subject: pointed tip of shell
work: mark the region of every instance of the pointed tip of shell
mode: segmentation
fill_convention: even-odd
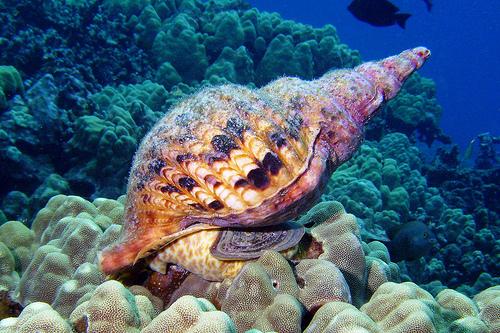
[[[421,57],[425,59],[429,58],[431,54],[431,51],[427,48],[423,46],[419,46],[412,49],[413,52]]]
[[[406,54],[404,53],[410,54],[410,58],[414,63],[416,69],[419,69],[424,63],[431,55],[431,51],[428,48],[421,46],[402,52],[402,56]]]

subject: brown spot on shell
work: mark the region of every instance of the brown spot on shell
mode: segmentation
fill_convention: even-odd
[[[251,184],[260,189],[262,189],[268,186],[269,184],[269,178],[266,173],[264,169],[260,168],[257,168],[252,170],[248,173],[247,178],[249,180]]]
[[[196,203],[192,203],[194,204],[188,204],[192,207],[198,210],[202,211],[206,211],[206,208],[201,205],[202,204]]]
[[[217,210],[222,209],[224,206],[219,200],[215,200],[211,202],[208,206],[210,209]]]
[[[160,191],[163,193],[174,193],[174,192],[178,193],[179,191],[175,186],[168,184],[161,186]]]
[[[153,160],[149,163],[148,168],[149,171],[158,174],[160,173],[161,169],[167,165],[165,161],[158,159],[154,159],[156,160]]]
[[[183,144],[189,141],[191,141],[195,140],[195,138],[194,136],[190,134],[186,134],[176,138],[179,144]]]
[[[213,175],[208,175],[204,177],[204,181],[208,184],[209,184],[215,187],[216,186],[220,184],[221,184],[219,180]]]
[[[187,154],[180,154],[176,156],[176,161],[179,163],[189,160],[190,160],[194,159],[194,155],[190,153],[185,153]]]
[[[239,148],[239,146],[235,143],[233,139],[226,135],[220,134],[222,135],[216,135],[212,138],[211,143],[211,144],[217,152],[219,152],[228,155],[231,150]]]
[[[283,164],[277,155],[271,152],[267,152],[262,162],[263,165],[265,169],[269,171],[272,175],[276,175],[279,171],[283,165]]]
[[[243,138],[243,132],[247,129],[247,125],[241,120],[237,118],[232,117],[228,119],[227,124],[224,130],[225,130],[231,134],[241,139]]]
[[[190,177],[183,177],[178,180],[180,186],[190,191],[197,185],[196,181]]]
[[[214,162],[218,161],[222,161],[227,159],[227,155],[219,152],[211,152],[213,153],[208,153],[205,158],[206,161],[208,165],[212,165]]]
[[[234,185],[235,188],[245,187],[246,186],[249,184],[247,180],[243,179],[239,179]]]

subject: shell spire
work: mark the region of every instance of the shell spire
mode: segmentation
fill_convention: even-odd
[[[364,63],[355,68],[332,71],[312,82],[288,77],[280,78],[257,90],[237,85],[228,85],[206,88],[175,106],[153,127],[143,140],[134,158],[128,185],[126,214],[121,239],[101,252],[100,268],[107,274],[116,272],[155,251],[179,245],[178,239],[193,237],[206,229],[249,228],[268,228],[293,219],[313,204],[319,197],[332,172],[352,155],[361,144],[364,126],[384,102],[395,96],[408,76],[422,65],[431,53],[426,48],[418,47],[378,61]],[[296,239],[288,236],[283,239]]]
[[[376,113],[382,104],[395,96],[407,78],[415,71],[421,67],[430,55],[430,51],[424,47],[417,47],[402,52],[398,55],[385,58],[381,60],[363,63],[352,70],[337,70],[326,74],[316,81],[322,91],[326,91],[331,100],[329,106],[324,108],[321,116],[324,120],[323,131],[327,134],[324,139],[337,159],[334,163],[338,165],[350,158],[361,142],[364,126]]]
[[[402,85],[411,74],[422,66],[427,58],[431,55],[430,50],[424,47],[417,47],[402,52],[398,55],[386,58],[380,61],[363,63],[355,68],[358,73],[362,74],[378,88],[383,90],[383,97],[385,101],[393,98],[399,91]],[[359,118],[365,123],[373,116],[373,110],[364,110],[356,110]],[[366,111],[366,113],[361,112]]]

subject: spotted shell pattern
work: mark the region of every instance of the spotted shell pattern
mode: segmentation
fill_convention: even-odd
[[[297,78],[281,78],[257,90],[235,85],[227,85],[205,89],[181,102],[167,113],[144,138],[134,159],[129,180],[125,223],[121,241],[103,251],[100,264],[104,272],[111,273],[130,265],[137,260],[185,235],[213,228],[244,227],[257,227],[278,224],[294,217],[312,204],[335,168],[349,158],[361,143],[364,124],[370,119],[383,102],[395,96],[405,79],[423,64],[430,52],[422,46],[379,61],[365,63],[353,69],[333,71],[314,81],[304,81]]]

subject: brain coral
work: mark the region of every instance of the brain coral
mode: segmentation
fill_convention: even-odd
[[[104,281],[104,276],[97,268],[94,263],[98,250],[116,238],[123,212],[123,204],[117,201],[105,199],[96,199],[93,204],[79,197],[59,195],[52,198],[42,210],[38,213],[32,226],[34,249],[31,255],[30,261],[21,271],[22,275],[14,294],[17,301],[24,305],[34,302],[41,301],[51,304],[59,313],[65,317],[69,315],[80,298]]]
[[[311,322],[304,332],[310,333],[317,332],[388,332],[392,333],[401,332],[449,332],[450,327],[452,332],[495,332],[487,327],[486,321],[482,321],[477,314],[477,308],[474,302],[463,295],[451,290],[445,290],[434,299],[430,294],[412,283],[408,282],[398,284],[387,282],[379,287],[370,300],[359,309],[349,304],[338,302],[332,302],[325,305],[317,311]]]
[[[355,216],[351,214],[346,213],[343,206],[337,202],[322,202],[315,206],[305,215],[299,219],[299,222],[308,227],[310,234],[322,245],[322,252],[317,259],[323,259],[334,263],[340,270],[346,279],[351,291],[354,304],[360,304],[364,298],[366,278],[366,264]]]
[[[243,331],[252,328],[280,330],[293,324],[296,331],[300,326],[301,318],[303,313],[302,306],[293,295],[297,294],[298,288],[291,268],[284,258],[276,252],[268,252],[255,263],[247,264],[233,281],[228,289],[224,298],[221,302],[221,310],[227,313],[234,320],[239,331]],[[279,304],[283,310],[289,311],[288,318],[283,317],[284,313],[280,313]],[[273,319],[269,323],[270,315]]]
[[[500,288],[497,284],[497,286],[491,287],[483,291],[476,295],[473,299],[477,305],[479,310],[479,315],[480,319],[484,321],[488,325],[492,332],[497,332],[500,328]]]
[[[395,283],[386,281],[399,279],[398,267],[390,262],[386,247],[380,242],[363,243],[360,239],[355,217],[347,213],[338,202],[325,202],[318,205],[300,219],[307,227],[307,242],[295,254],[295,259],[288,261],[282,254],[270,251],[254,262],[247,264],[234,279],[227,279],[220,283],[201,283],[189,276],[180,287],[185,294],[194,293],[211,301],[179,293],[165,309],[164,302],[142,286],[135,285],[128,287],[115,280],[106,281],[95,265],[95,253],[117,237],[123,213],[123,197],[118,201],[100,198],[90,202],[78,197],[58,195],[50,200],[37,216],[31,230],[17,221],[2,226],[5,247],[2,265],[3,278],[16,274],[22,276],[6,286],[25,307],[19,316],[0,321],[0,332],[155,332],[160,330],[170,332],[242,332],[250,328],[254,331],[305,332],[350,332],[357,330],[368,332],[403,332],[419,330],[419,332],[443,332],[448,329],[458,332],[492,332],[498,325],[498,287],[489,288],[472,299],[452,290],[444,290],[434,298],[427,292],[412,283]],[[30,262],[23,265],[13,253],[22,253],[27,251]],[[352,305],[351,295],[359,295],[359,309]],[[347,265],[350,260],[354,265],[354,271]]]
[[[192,333],[212,332],[216,333],[229,333],[236,332],[234,324],[227,314],[217,310],[212,304],[205,299],[188,296],[184,296],[171,305],[168,309],[159,314],[146,328],[140,332],[145,333],[165,332],[180,333],[187,332]]]
[[[5,333],[30,333],[34,332],[47,333],[72,333],[70,325],[55,311],[48,304],[40,302],[34,302],[25,307],[21,314],[16,318],[11,317],[0,321],[0,332]]]
[[[88,300],[80,303],[74,310],[69,317],[70,322],[79,329],[76,330],[83,332],[138,332],[149,324],[158,313],[148,298],[142,295],[133,295],[130,291],[117,281],[110,280],[103,283],[96,288],[89,296]]]

